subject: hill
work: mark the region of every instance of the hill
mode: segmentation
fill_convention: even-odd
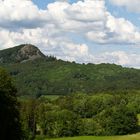
[[[17,86],[19,95],[28,95],[32,96],[49,95],[64,95],[77,92],[89,93],[108,92],[124,92],[129,91],[140,90],[140,70],[131,68],[125,68],[121,66],[113,64],[97,64],[99,65],[91,64],[78,64],[74,62],[73,63],[59,60],[53,57],[46,56],[40,52],[38,48],[32,45],[28,45],[24,45],[16,46],[16,47],[0,51],[0,65],[6,68],[13,77],[15,85]],[[29,51],[24,51],[27,49]]]
[[[19,63],[25,62],[30,60],[34,60],[38,58],[45,58],[45,55],[42,53],[41,52],[38,48],[33,45],[29,44],[25,44],[11,48],[0,51],[0,63],[16,63],[21,62]]]

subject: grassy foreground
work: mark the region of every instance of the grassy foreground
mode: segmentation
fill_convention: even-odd
[[[45,138],[39,138],[39,137],[35,139],[38,140],[140,140],[140,133],[137,133],[137,134],[122,136],[86,136],[74,137],[60,138],[49,138],[51,139]]]

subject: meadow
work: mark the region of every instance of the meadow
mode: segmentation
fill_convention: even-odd
[[[140,140],[140,133],[135,134],[122,136],[87,136],[73,137],[58,138],[49,138],[41,137],[37,137],[36,140]]]

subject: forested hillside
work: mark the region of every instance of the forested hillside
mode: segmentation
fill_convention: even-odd
[[[48,95],[64,95],[72,93],[80,92],[87,93],[91,94],[101,92],[118,92],[122,91],[124,92],[129,91],[140,90],[140,70],[135,69],[131,68],[125,68],[121,66],[113,64],[78,64],[74,62],[69,62],[58,60],[54,57],[50,56],[45,56],[37,49],[36,51],[40,53],[39,57],[33,56],[37,59],[29,59],[32,52],[28,52],[28,59],[25,61],[15,61],[15,58],[20,55],[15,52],[21,52],[20,49],[26,45],[21,45],[11,49],[0,51],[0,58],[1,62],[0,65],[6,68],[13,77],[15,85],[18,89],[18,95],[29,95],[33,96]],[[24,59],[21,56],[20,59]],[[25,56],[27,56],[26,54],[25,52]],[[12,55],[12,60],[11,58]]]
[[[113,64],[78,64],[74,62],[67,62],[62,60],[58,60],[52,56],[46,56],[40,52],[38,48],[32,45],[27,44],[0,51],[0,66],[4,67],[12,77],[13,81],[9,83],[15,87],[15,91],[19,96],[17,104],[16,102],[19,119],[18,123],[20,126],[18,130],[22,130],[17,133],[17,136],[21,136],[28,140],[32,140],[37,136],[41,138],[45,136],[50,138],[55,137],[82,136],[88,136],[95,135],[93,136],[120,135],[129,134],[139,132],[139,122],[138,120],[140,112],[140,99],[139,95],[140,91],[140,70],[132,68],[125,68],[121,66]],[[8,84],[1,89],[1,93],[5,93],[2,95],[7,95],[7,90]],[[4,72],[1,75],[1,85],[6,82]],[[42,95],[60,95],[58,96],[40,96]],[[6,103],[12,103],[5,99]],[[10,132],[6,128],[5,133]],[[16,101],[16,94],[14,94],[15,100]]]

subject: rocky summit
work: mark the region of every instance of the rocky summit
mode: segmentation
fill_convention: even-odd
[[[12,48],[10,48],[0,51],[0,63],[22,63],[30,60],[34,60],[38,58],[43,58],[47,57],[35,46],[30,44],[23,44]]]

